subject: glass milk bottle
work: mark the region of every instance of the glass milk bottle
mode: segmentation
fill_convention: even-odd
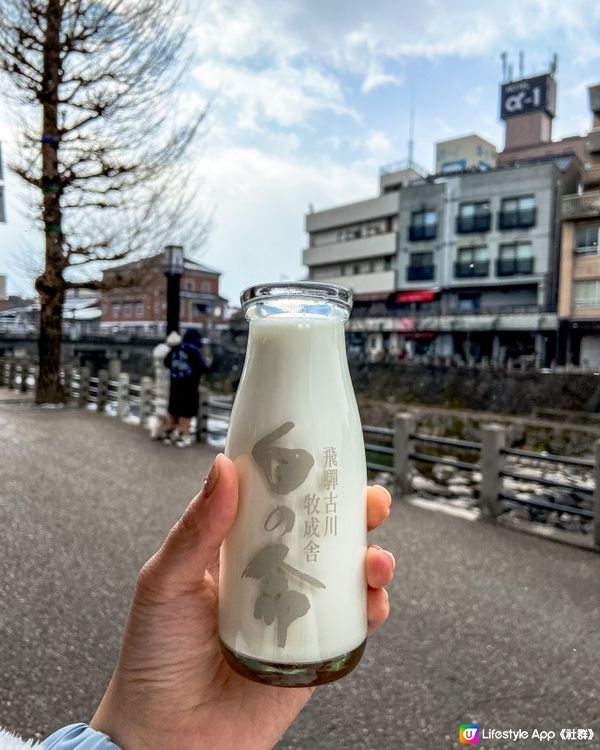
[[[250,330],[244,369],[233,407],[225,452],[235,462],[239,478],[239,508],[237,518],[221,549],[219,632],[224,656],[234,669],[248,678],[278,686],[308,686],[336,680],[350,672],[358,664],[365,647],[367,631],[365,563],[366,543],[366,466],[361,424],[347,364],[344,329],[352,304],[351,292],[341,286],[315,283],[272,283],[249,288],[240,297]]]

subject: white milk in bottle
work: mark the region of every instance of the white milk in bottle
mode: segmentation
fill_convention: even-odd
[[[242,293],[242,304],[250,326],[245,366],[233,407],[225,453],[235,462],[239,478],[239,512],[221,550],[219,627],[222,649],[232,668],[252,679],[280,686],[315,685],[341,678],[356,666],[364,650],[367,632],[365,563],[366,541],[366,466],[361,424],[348,369],[343,325],[351,310],[351,293],[342,287],[317,283],[273,284],[253,287]]]

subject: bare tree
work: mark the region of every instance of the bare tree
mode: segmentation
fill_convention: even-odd
[[[13,83],[11,90],[24,111],[21,157],[13,169],[34,191],[33,211],[45,234],[45,268],[35,281],[41,304],[37,403],[59,403],[63,396],[59,378],[63,301],[68,288],[101,288],[101,282],[81,278],[80,267],[114,261],[162,246],[171,235],[175,223],[188,242],[201,225],[193,208],[194,184],[185,177],[184,157],[206,112],[195,112],[186,118],[180,96],[187,61],[184,57],[187,29],[179,0],[0,0],[0,67]]]

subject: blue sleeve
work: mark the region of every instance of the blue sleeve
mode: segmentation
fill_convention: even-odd
[[[92,729],[88,725],[81,723],[66,726],[58,730],[43,741],[41,746],[42,750],[121,750],[118,746],[110,740],[108,736]]]

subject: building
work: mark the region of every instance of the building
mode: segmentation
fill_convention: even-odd
[[[397,164],[380,172],[379,195],[374,198],[317,212],[311,211],[305,218],[305,224],[309,237],[308,247],[303,252],[303,261],[309,268],[309,280],[324,280],[350,287],[354,294],[356,316],[379,308],[381,313],[385,311],[384,303],[395,288],[395,269],[397,250],[400,190],[414,180],[421,179],[425,173],[414,165]]]
[[[552,128],[556,110],[556,82],[554,76],[556,65],[556,58],[550,72],[516,80],[506,80],[501,84],[500,109],[500,118],[505,122],[505,133],[504,148],[498,156],[498,166],[509,166],[527,161],[566,155],[576,156],[581,165],[585,159],[585,138],[576,135],[564,138],[559,141],[552,141]]]
[[[435,143],[435,174],[457,172],[473,169],[478,170],[487,170],[496,166],[497,156],[496,146],[475,133],[465,136]]]
[[[143,332],[154,332],[160,335],[165,333],[167,308],[166,279],[162,269],[163,252],[153,256],[111,268],[103,272],[103,282],[114,288],[103,293],[101,306],[102,312],[101,329],[125,329]],[[219,293],[220,272],[186,258],[180,282],[180,324],[182,329],[189,327],[202,327],[210,330],[216,322],[225,318],[227,301]]]
[[[600,363],[600,83],[588,88],[590,105],[593,115],[592,128],[585,140],[586,148],[585,162],[581,175],[578,192],[564,197],[562,201],[562,229],[559,298],[558,312],[560,321],[559,363],[598,367]]]
[[[340,283],[353,289],[357,302],[348,326],[351,348],[365,352],[371,358],[424,356],[466,362],[512,363],[518,366],[549,365],[557,360],[557,305],[560,246],[560,207],[563,196],[575,191],[582,162],[582,137],[556,142],[551,141],[556,86],[552,74],[502,83],[501,89],[501,115],[506,124],[505,148],[496,167],[478,159],[486,145],[485,158],[493,162],[495,151],[492,144],[476,135],[440,142],[436,151],[437,174],[425,175],[422,170],[393,167],[381,169],[379,197],[306,215],[309,244],[303,255],[311,279]]]

